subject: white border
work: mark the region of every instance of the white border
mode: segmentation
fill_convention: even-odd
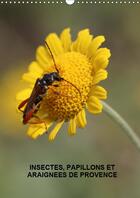
[[[51,1],[40,0],[32,1],[33,0],[28,1],[28,0],[27,1],[23,0],[16,0],[12,1],[2,0],[0,2],[0,4],[8,4],[6,5],[13,4],[23,5],[26,4],[66,4],[68,5],[65,0],[62,1],[58,0],[60,1],[55,1],[51,0],[53,1],[49,0]],[[76,1],[71,5],[70,6],[74,5],[89,4],[140,4],[140,1],[124,1],[126,0],[122,1],[96,1],[88,0],[84,0],[82,1]]]

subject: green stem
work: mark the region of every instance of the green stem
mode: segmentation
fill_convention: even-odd
[[[104,112],[116,122],[123,130],[135,145],[140,151],[140,139],[135,132],[123,118],[112,108],[107,104],[107,103],[103,102],[102,101],[103,107]]]

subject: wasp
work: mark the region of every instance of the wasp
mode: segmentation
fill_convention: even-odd
[[[55,85],[52,84],[55,82],[63,81],[63,80],[69,83],[77,89],[79,93],[79,89],[74,85],[70,82],[61,77],[57,68],[55,60],[50,48],[46,41],[45,43],[49,51],[53,61],[54,65],[56,71],[51,73],[45,74],[44,74],[42,78],[38,78],[35,83],[34,87],[30,96],[30,97],[21,102],[18,107],[19,110],[23,112],[23,124],[32,123],[34,123],[29,121],[31,120],[31,118],[35,117],[39,118],[36,115],[37,111],[38,112],[41,102],[46,94],[49,87],[53,85],[53,86],[58,86],[57,84]],[[33,124],[37,124],[45,121],[41,120],[38,120],[38,122],[33,122],[35,123]],[[22,111],[22,108],[26,105],[25,109]]]

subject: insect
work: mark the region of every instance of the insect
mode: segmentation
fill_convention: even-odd
[[[38,111],[42,100],[43,98],[50,86],[59,86],[57,85],[53,85],[54,82],[61,81],[63,80],[67,82],[73,86],[78,90],[77,91],[81,94],[78,88],[70,82],[61,77],[57,68],[55,60],[50,48],[46,41],[45,43],[49,51],[53,61],[56,72],[48,73],[49,74],[44,74],[42,78],[38,78],[35,83],[34,87],[31,94],[29,98],[26,99],[19,104],[18,109],[23,112],[23,119],[23,124],[32,123],[34,124],[43,123],[44,121],[40,119],[35,115]],[[34,117],[38,118],[38,121],[34,122],[31,122],[30,119],[32,118]],[[24,111],[22,111],[22,109],[26,104]]]

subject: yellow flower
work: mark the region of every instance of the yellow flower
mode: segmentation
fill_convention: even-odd
[[[59,38],[55,33],[49,34],[45,39],[54,57],[57,67],[59,74],[64,80],[57,82],[58,86],[51,85],[44,96],[38,111],[37,116],[41,119],[45,120],[45,123],[37,124],[29,124],[28,135],[35,139],[40,135],[44,134],[49,127],[55,122],[55,126],[49,135],[49,140],[54,140],[59,130],[65,121],[69,121],[68,133],[73,136],[76,132],[76,127],[84,128],[87,125],[85,109],[94,114],[102,113],[102,105],[100,100],[106,99],[107,95],[106,90],[102,87],[98,85],[99,82],[107,78],[107,73],[106,68],[109,62],[110,50],[106,48],[100,48],[101,45],[105,40],[104,36],[100,36],[94,37],[90,34],[89,29],[84,29],[79,32],[76,40],[72,41],[70,32],[69,28],[63,30]],[[29,66],[29,71],[23,75],[23,79],[29,83],[29,87],[27,89],[23,90],[17,94],[17,98],[20,102],[24,100],[29,97],[32,91],[34,85],[37,79],[42,77],[45,74],[52,72],[56,72],[55,66],[50,53],[45,45],[37,47],[36,56],[36,60],[32,62]]]

